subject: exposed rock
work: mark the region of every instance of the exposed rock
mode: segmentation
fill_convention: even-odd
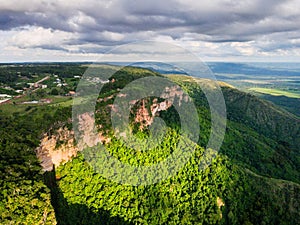
[[[222,206],[225,206],[225,204],[221,198],[219,197],[217,197],[217,204],[220,209]]]
[[[62,163],[69,161],[72,157],[77,155],[78,149],[74,144],[74,132],[69,130],[66,128],[59,128],[61,129],[57,130],[56,135],[48,136],[45,134],[43,139],[41,141],[40,145],[36,150],[36,154],[38,158],[41,162],[41,166],[42,166],[44,171],[50,171],[53,169],[53,165],[57,166],[61,164]]]
[[[186,102],[190,101],[188,95],[184,94],[184,93],[181,88],[177,86],[172,86],[174,87],[167,87],[163,93],[160,97],[161,98],[165,99],[164,101],[160,102],[159,103],[157,98],[155,98],[150,106],[150,110],[146,108],[148,103],[149,105],[149,100],[145,99],[140,100],[138,108],[136,112],[132,112],[135,114],[135,118],[134,122],[140,124],[140,128],[141,130],[149,126],[153,123],[154,119],[155,116],[159,116],[159,112],[168,110],[173,104],[176,98],[178,101],[178,105],[181,106],[182,102]],[[135,100],[134,100],[129,103],[132,105],[136,104],[139,101]]]
[[[78,151],[82,150],[86,147],[92,147],[100,143],[109,142],[110,139],[97,132],[94,133],[94,121],[92,117],[88,112],[79,116],[79,129],[82,133],[81,137],[76,146],[75,143],[75,138],[74,131],[71,131],[66,128],[59,128],[53,135],[49,136],[46,133],[41,141],[40,146],[36,150],[36,154],[41,163],[41,165],[44,171],[51,171],[53,168],[53,166],[57,166],[70,160],[77,155]]]
[[[81,133],[77,145],[75,145],[75,137],[74,132],[69,130],[66,128],[60,128],[51,136],[44,135],[40,145],[36,150],[37,157],[39,158],[44,171],[52,171],[53,166],[57,166],[72,159],[72,157],[76,156],[78,151],[80,151],[87,147],[91,147],[95,146],[99,143],[106,143],[110,142],[110,138],[97,131],[93,115],[89,113],[85,113],[78,116],[79,124],[78,128],[80,133]],[[154,117],[159,115],[159,112],[168,110],[177,99],[180,107],[182,101],[186,102],[190,100],[178,86],[166,88],[160,98],[165,100],[159,102],[158,98],[153,99],[149,107],[150,101],[146,99],[130,101],[131,107],[135,104],[139,104],[137,109],[135,112],[135,118],[134,122],[140,124],[140,129],[150,126],[154,122]],[[106,106],[116,113],[119,110],[113,105],[108,105]],[[103,101],[113,98],[113,95],[103,99]],[[126,95],[119,95],[119,97],[126,97]]]
[[[220,210],[221,208],[221,207],[225,206],[225,204],[221,198],[219,197],[217,197],[217,205]],[[222,218],[222,212],[220,212],[220,218]]]
[[[78,125],[79,132],[80,130],[82,134],[81,135],[80,141],[78,142],[78,146],[81,151],[85,146],[92,147],[96,145],[100,142],[101,142],[99,135],[96,133],[95,128],[95,121],[91,114],[89,113],[85,113],[79,116],[79,127]]]

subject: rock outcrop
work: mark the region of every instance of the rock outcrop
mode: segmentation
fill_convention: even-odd
[[[72,157],[77,155],[78,149],[76,145],[74,145],[75,141],[74,136],[74,132],[69,130],[66,128],[61,128],[57,130],[56,134],[49,136],[46,133],[41,141],[40,146],[36,150],[36,154],[41,163],[41,165],[44,171],[51,171],[54,165],[57,166],[65,162],[69,161]]]
[[[76,144],[74,132],[73,130],[69,130],[66,128],[59,128],[54,134],[50,136],[45,134],[39,146],[36,150],[36,154],[41,163],[41,165],[44,171],[51,171],[53,168],[53,166],[57,166],[70,160],[77,155],[78,151],[82,150],[86,147],[92,147],[100,143],[106,143],[110,141],[110,139],[97,132],[93,132],[94,130],[94,119],[89,113],[85,113],[79,116],[79,128],[81,135],[79,139],[77,144]]]
[[[184,94],[184,93],[181,88],[177,86],[172,86],[174,87],[167,87],[163,93],[161,94],[160,99],[166,99],[160,102],[159,102],[158,98],[154,98],[150,106],[151,107],[146,107],[150,104],[148,99],[143,99],[139,101],[135,101],[130,102],[131,106],[138,103],[139,104],[137,109],[136,112],[131,112],[135,115],[135,119],[134,122],[140,124],[140,128],[141,130],[149,126],[153,123],[154,119],[155,116],[159,116],[159,112],[168,110],[173,104],[175,100],[179,100],[178,101],[179,108],[181,106],[182,102],[186,102],[190,101],[188,95]]]
[[[39,146],[36,150],[36,154],[41,163],[44,171],[52,171],[53,166],[57,166],[72,159],[80,151],[87,147],[91,147],[95,146],[99,143],[106,143],[110,142],[110,139],[104,135],[95,128],[95,121],[93,115],[90,113],[83,113],[79,117],[78,129],[80,133],[80,137],[75,142],[75,136],[74,131],[69,130],[66,128],[59,128],[55,133],[50,136],[45,134]],[[141,130],[149,126],[153,123],[155,116],[159,116],[159,112],[167,110],[171,107],[176,100],[180,106],[184,102],[189,101],[189,97],[177,86],[166,88],[159,98],[155,98],[150,101],[150,99],[135,100],[130,102],[131,106],[137,104],[137,108],[133,106],[131,109],[136,108],[134,112],[134,122],[138,124]],[[118,111],[118,108],[111,104],[106,106],[113,111]],[[126,97],[126,94],[118,94],[118,97]],[[104,100],[106,101],[114,97],[111,96]],[[97,126],[101,127],[101,124]]]

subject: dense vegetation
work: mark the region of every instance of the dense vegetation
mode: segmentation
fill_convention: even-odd
[[[50,191],[44,183],[44,180],[39,163],[36,157],[34,150],[38,145],[42,134],[48,130],[52,126],[59,125],[57,121],[66,121],[70,116],[70,109],[64,109],[49,107],[32,107],[26,111],[20,112],[16,112],[11,115],[5,115],[1,112],[0,119],[0,185],[1,189],[0,210],[0,218],[1,224],[51,224],[55,223],[55,217],[53,208],[51,201]]]
[[[265,94],[259,96],[262,97],[262,98],[272,102],[275,104],[280,106],[284,108],[288,111],[300,117],[300,107],[299,109],[300,102],[300,98],[291,98],[284,96],[276,96]]]
[[[220,156],[204,171],[199,171],[199,161],[203,149],[199,148],[188,164],[173,177],[156,185],[134,187],[115,183],[96,173],[80,156],[55,171],[59,178],[57,199],[59,211],[58,220],[63,224],[194,224],[298,224],[297,220],[299,204],[296,200],[299,196],[299,186],[289,182],[269,181],[268,179],[254,176],[234,165],[225,157]],[[120,153],[126,155],[128,149],[119,147],[114,142],[111,147]],[[87,206],[89,211],[81,211],[83,205]],[[110,217],[105,216],[105,212],[109,212]],[[289,209],[287,205],[292,205],[293,209]]]
[[[207,101],[199,86],[193,81],[181,76],[168,76],[187,91],[194,101],[198,112],[201,132],[196,150],[185,166],[176,173],[176,175],[156,184],[145,186],[134,186],[118,184],[95,172],[80,153],[72,160],[50,172],[42,173],[34,152],[43,133],[67,125],[71,114],[71,109],[68,104],[58,104],[22,107],[18,105],[4,105],[0,107],[0,118],[1,122],[0,133],[0,173],[1,202],[0,206],[1,224],[54,224],[56,220],[58,224],[257,224],[299,224],[300,167],[299,154],[299,119],[274,106],[251,95],[226,87],[222,87],[228,110],[228,124],[224,142],[219,155],[213,161],[211,165],[204,170],[199,170],[199,165],[210,134],[210,114]],[[110,107],[121,88],[135,79],[147,76],[161,76],[148,70],[129,67],[117,72],[111,79],[116,80],[105,85],[100,94],[96,109],[96,120],[100,130],[111,137],[111,142],[106,144],[108,151],[122,162],[134,165],[150,165],[163,160],[172,153],[178,141],[178,116],[172,107],[160,115],[169,127],[162,144],[152,149],[141,149],[137,150],[127,147],[112,135],[110,121]],[[147,130],[134,129],[141,140],[147,137]],[[71,70],[83,72],[72,64],[59,69],[66,69],[66,75]],[[107,67],[102,72],[108,72],[113,68]],[[32,67],[29,73],[35,73]],[[37,66],[37,74],[41,68]],[[5,112],[12,111],[10,115]]]
[[[300,182],[299,170],[300,160],[299,156],[300,136],[300,120],[296,117],[277,107],[250,94],[244,93],[232,88],[222,87],[223,92],[227,107],[227,115],[228,119],[226,132],[224,141],[221,148],[221,152],[244,167],[248,168],[263,175],[273,177]],[[195,99],[195,103],[199,111],[200,124],[202,132],[200,140],[207,140],[207,134],[209,134],[209,113],[204,95],[193,82],[182,82],[182,76],[176,76],[172,78],[190,90],[190,95]],[[200,146],[205,146],[200,141]]]
[[[25,80],[46,74],[58,74],[64,78],[71,78],[76,75],[82,75],[87,67],[83,65],[84,66],[79,66],[77,62],[76,64],[68,63],[44,64],[31,64],[2,64],[0,67],[0,83],[10,84],[14,85],[19,81]]]

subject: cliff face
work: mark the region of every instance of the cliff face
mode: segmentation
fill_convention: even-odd
[[[102,133],[93,132],[94,130],[94,119],[89,113],[85,113],[79,116],[79,128],[81,135],[79,142],[76,144],[75,138],[74,131],[66,128],[59,128],[53,135],[49,136],[45,134],[39,146],[36,150],[36,154],[41,163],[41,165],[44,171],[51,171],[53,168],[53,166],[57,166],[70,160],[77,155],[78,151],[82,150],[86,147],[92,147],[100,143],[109,143],[110,139],[102,135]]]
[[[140,130],[141,130],[149,126],[153,123],[155,115],[156,116],[158,116],[159,112],[165,110],[167,110],[173,104],[168,101],[165,101],[158,103],[158,100],[155,98],[149,108],[147,108],[147,106],[149,103],[148,101],[144,99],[140,101],[137,109],[135,112],[131,112],[135,114],[134,121],[135,123],[139,124],[139,126]]]
[[[150,105],[149,100],[145,99],[143,99],[139,101],[134,101],[130,103],[133,105],[138,103],[139,104],[137,110],[132,112],[135,116],[134,122],[141,125],[138,127],[142,130],[152,124],[155,116],[159,116],[159,112],[168,110],[173,104],[175,100],[177,100],[180,107],[183,101],[184,102],[188,102],[190,98],[186,95],[184,95],[184,92],[179,87],[175,86],[172,87],[167,87],[160,97],[161,99],[165,99],[166,100],[162,101],[159,102],[158,98],[154,98],[151,104]]]
[[[66,128],[59,128],[53,135],[49,136],[45,134],[39,146],[36,150],[36,154],[41,163],[44,171],[52,171],[53,166],[57,166],[72,159],[72,157],[76,156],[78,151],[82,150],[86,147],[92,147],[100,143],[106,143],[110,142],[110,138],[97,131],[94,126],[95,122],[93,116],[89,113],[84,113],[78,117],[79,120],[79,124],[78,128],[81,136],[77,144],[75,138],[74,131],[69,130]],[[184,102],[190,101],[189,99],[178,86],[174,86],[165,89],[159,99],[155,97],[151,102],[149,99],[135,100],[129,103],[133,106],[138,106],[132,108],[132,112],[134,115],[134,122],[138,124],[140,129],[142,130],[152,124],[155,116],[159,116],[159,112],[167,110],[173,105],[174,101],[178,101],[179,107]],[[112,110],[118,110],[112,105],[106,105]],[[118,97],[124,97],[124,95],[119,94]],[[101,123],[97,126],[101,127]]]
[[[41,165],[44,171],[51,171],[54,165],[57,166],[64,162],[66,162],[72,158],[72,157],[77,155],[78,149],[76,145],[74,145],[75,141],[74,136],[74,132],[69,130],[66,128],[61,128],[57,130],[56,135],[47,136],[46,133],[41,141],[40,146],[36,150],[36,154],[41,163]]]

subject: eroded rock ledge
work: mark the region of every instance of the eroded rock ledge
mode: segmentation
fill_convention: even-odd
[[[66,128],[59,128],[56,133],[50,136],[49,137],[46,133],[41,141],[40,146],[36,150],[36,154],[41,163],[41,165],[44,171],[50,171],[53,169],[53,165],[57,166],[71,159],[72,157],[77,155],[78,149],[76,145],[75,146],[74,132],[69,130]]]
[[[93,115],[89,113],[85,113],[78,116],[79,124],[78,128],[80,135],[79,140],[75,140],[75,136],[74,131],[70,130],[66,127],[57,129],[52,135],[44,134],[44,135],[39,146],[36,150],[36,154],[41,163],[41,165],[44,171],[52,171],[53,166],[57,166],[70,160],[77,155],[77,153],[87,147],[92,147],[100,143],[106,143],[110,142],[110,139],[102,133],[97,131],[94,126],[95,122]],[[144,99],[140,100],[136,100],[130,103],[132,105],[138,104],[135,113],[134,111],[135,117],[134,122],[139,124],[141,130],[149,126],[153,123],[155,116],[159,116],[159,112],[168,110],[177,98],[180,106],[184,102],[188,102],[189,100],[188,96],[184,94],[182,90],[176,86],[164,89],[166,90],[160,97],[164,101],[159,101],[156,97],[150,104],[149,100]],[[118,110],[114,105],[108,105],[110,109],[115,111]],[[123,96],[119,94],[118,97],[125,97]]]
[[[73,130],[69,130],[67,127],[57,129],[50,137],[48,134],[44,134],[44,135],[39,146],[36,150],[36,154],[41,163],[41,165],[44,171],[51,171],[53,168],[53,166],[58,166],[70,160],[77,155],[78,152],[82,150],[86,147],[92,147],[100,143],[106,143],[110,141],[110,139],[102,135],[102,133],[93,133],[94,119],[88,112],[79,116],[79,129],[81,132],[81,136],[78,144],[75,140],[75,135]]]

